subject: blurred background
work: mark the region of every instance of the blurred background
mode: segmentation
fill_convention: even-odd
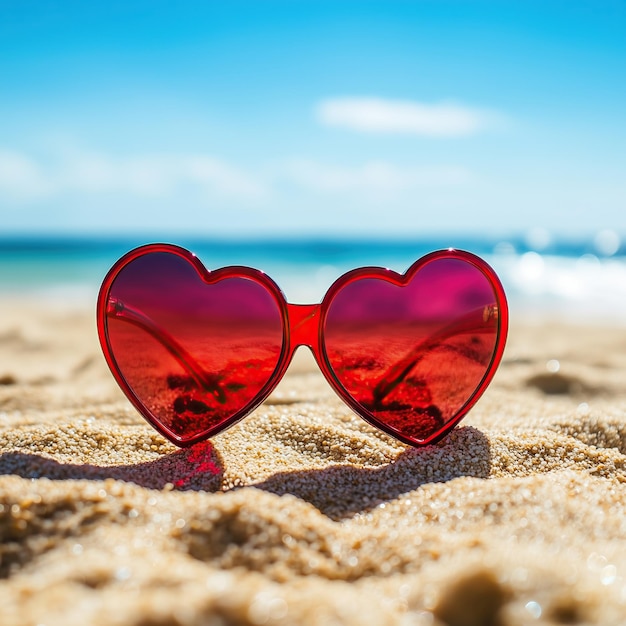
[[[454,245],[483,255],[499,272],[518,314],[549,313],[626,321],[626,0],[550,0],[280,1],[134,0],[106,2],[0,0],[0,292],[71,297],[91,302],[108,267],[133,245],[159,240],[190,246],[210,268],[233,263],[257,265],[274,276],[292,301],[318,300],[335,276],[359,264],[387,265],[401,272],[425,251]]]

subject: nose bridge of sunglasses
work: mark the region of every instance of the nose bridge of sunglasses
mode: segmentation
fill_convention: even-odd
[[[303,345],[309,347],[314,353],[318,353],[319,341],[319,332],[320,304],[311,305],[303,304],[288,304],[288,309],[290,336],[290,348],[292,351],[299,346]]]

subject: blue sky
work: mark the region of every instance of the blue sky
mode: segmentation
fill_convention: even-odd
[[[112,1],[108,3],[0,1],[0,232],[66,234],[226,235],[417,236],[451,233],[502,236],[540,228],[558,235],[592,234],[608,228],[626,236],[626,0],[568,1],[369,1],[214,2]]]

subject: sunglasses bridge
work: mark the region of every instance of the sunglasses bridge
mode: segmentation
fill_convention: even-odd
[[[300,346],[304,346],[308,347],[317,355],[320,347],[319,343],[320,331],[319,325],[320,313],[320,304],[293,304],[287,303],[287,313],[289,328],[289,353],[291,354]]]

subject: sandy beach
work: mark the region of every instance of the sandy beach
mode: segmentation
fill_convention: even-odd
[[[626,624],[626,328],[519,320],[513,309],[508,345],[502,365],[489,389],[458,429],[436,446],[414,450],[369,427],[336,397],[306,353],[300,352],[285,378],[264,406],[227,432],[187,450],[177,450],[143,421],[118,389],[99,351],[93,311],[4,299],[0,313],[0,621],[3,626],[124,626],[277,625],[417,625]]]

